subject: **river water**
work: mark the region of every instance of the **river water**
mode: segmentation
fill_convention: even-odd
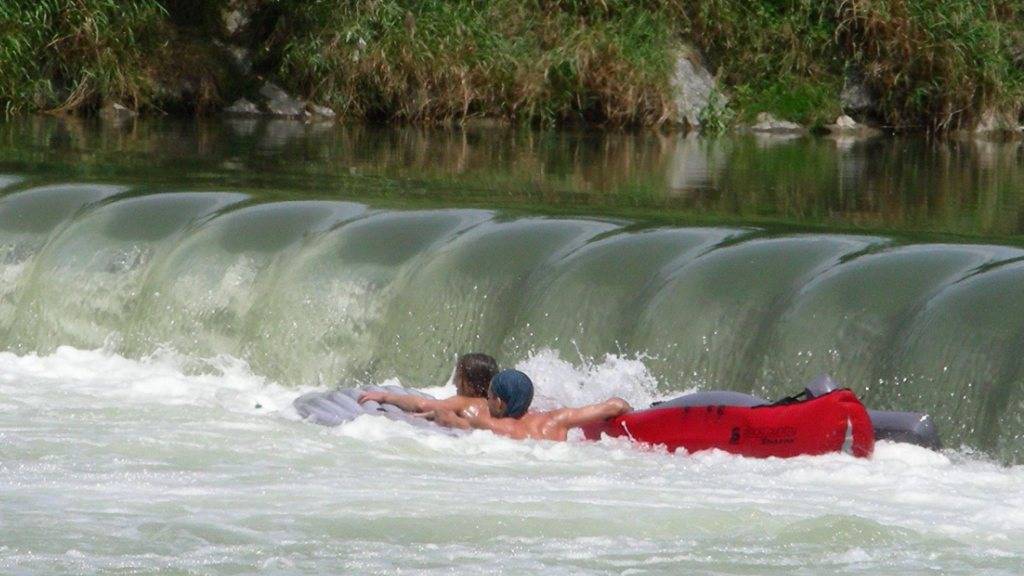
[[[149,122],[119,127],[40,119],[0,125],[0,573],[460,573],[935,574],[1021,574],[1024,570],[1024,366],[1024,154],[1019,144],[892,138],[866,142],[741,137],[713,140],[673,135],[507,130],[431,131],[255,122],[192,124]],[[871,461],[839,456],[758,461],[713,453],[672,455],[619,442],[514,442],[483,433],[455,439],[368,417],[332,430],[301,422],[290,406],[297,394],[338,384],[399,383],[445,394],[453,357],[468,350],[488,351],[535,377],[541,406],[573,405],[619,394],[638,406],[690,390],[724,388],[782,397],[822,372],[857,391],[873,407],[928,411],[934,416],[947,447],[942,453],[882,442]]]

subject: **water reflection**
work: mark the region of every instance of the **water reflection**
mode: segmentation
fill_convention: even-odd
[[[750,135],[721,138],[647,132],[559,131],[501,128],[447,129],[391,128],[245,119],[184,122],[150,119],[116,127],[93,121],[32,117],[0,125],[0,173],[18,174],[41,180],[61,178],[141,181],[154,186],[218,186],[238,188],[275,198],[382,198],[396,205],[424,204],[494,206],[585,214],[605,214],[688,223],[781,225],[796,228],[901,233],[955,234],[1007,240],[1024,232],[1024,150],[1017,142],[941,141],[919,137],[882,137],[865,140],[807,136],[782,139]],[[0,180],[8,188],[16,182]]]

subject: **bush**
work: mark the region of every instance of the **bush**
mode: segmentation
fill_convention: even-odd
[[[734,104],[748,119],[758,112],[765,111],[815,125],[838,115],[838,96],[846,70],[858,70],[878,95],[880,118],[892,126],[942,129],[959,127],[975,119],[988,109],[1019,110],[1024,93],[1024,2],[1017,0],[839,0],[828,2],[811,0],[707,0],[680,4],[680,17],[684,24],[684,34],[692,38],[721,68],[722,79],[736,93]]]
[[[95,108],[104,98],[114,99],[136,108],[162,104],[179,105],[183,95],[173,90],[180,81],[190,81],[192,94],[185,96],[203,101],[216,98],[215,80],[209,77],[215,68],[207,45],[180,34],[171,24],[164,6],[158,0],[6,0],[0,3],[0,104],[6,114],[31,110],[74,111]]]
[[[670,50],[676,38],[664,3],[611,0],[604,2],[537,0],[528,3],[518,0],[317,0],[311,2],[296,0],[279,4],[282,16],[272,36],[271,52],[280,51],[279,76],[290,80],[291,87],[332,105],[345,115],[428,122],[487,116],[543,123],[574,119],[625,124],[657,124],[669,118],[671,102],[667,79],[672,65]]]
[[[1024,91],[1024,62],[1014,62],[1014,55],[1024,47],[1019,34],[1024,30],[1024,3],[1019,0],[1000,1],[958,0],[851,0],[839,4],[837,36],[849,60],[860,68],[881,97],[881,108],[890,124],[902,126],[922,126],[939,129],[960,127],[991,108],[1005,110],[1020,109]]]
[[[761,110],[810,125],[821,125],[839,115],[839,94],[847,71],[857,71],[879,95],[879,118],[895,127],[956,128],[976,120],[985,110],[1020,111],[1024,90],[1024,0],[213,0],[7,0],[0,2],[0,106],[7,113],[38,110],[90,110],[108,98],[139,108],[202,110],[257,80],[236,75],[217,41],[225,39],[221,16],[229,3],[249,13],[252,24],[232,40],[246,43],[254,56],[256,74],[278,79],[296,93],[329,104],[345,117],[432,123],[488,117],[547,125],[564,122],[658,125],[674,114],[669,80],[677,50],[682,42],[695,44],[713,65],[730,102],[705,114],[720,131],[731,117],[749,121]]]

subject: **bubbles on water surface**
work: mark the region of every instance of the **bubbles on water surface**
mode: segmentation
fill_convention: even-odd
[[[531,567],[548,572],[618,573],[630,570],[675,574],[680,568],[718,575],[756,564],[762,573],[812,573],[824,566],[864,574],[887,570],[914,574],[923,563],[950,574],[1005,573],[1024,559],[1024,467],[1005,467],[965,452],[936,453],[912,446],[881,443],[871,461],[845,455],[759,460],[712,452],[684,455],[637,447],[624,440],[556,443],[511,440],[480,431],[461,438],[427,434],[406,424],[367,416],[334,430],[300,422],[289,403],[300,392],[255,375],[245,362],[232,357],[192,358],[168,350],[137,361],[106,352],[62,347],[47,356],[0,353],[0,436],[5,443],[5,466],[0,466],[0,512],[21,530],[5,539],[4,566],[13,571],[62,571],[70,550],[82,571],[116,570],[134,562],[218,574],[280,564],[271,557],[282,554],[305,572],[329,572],[359,566],[421,569],[441,562],[458,570],[474,570],[476,559],[493,557],[492,571],[516,573]],[[534,375],[539,391],[554,404],[576,404],[618,393],[638,403],[655,397],[654,381],[641,360],[613,356],[596,363],[573,362],[543,349],[516,365]],[[65,528],[45,539],[34,535],[56,523]],[[175,533],[153,538],[155,526],[174,526]],[[495,553],[511,545],[519,552],[510,557]],[[451,384],[431,392],[451,392]],[[373,551],[387,546],[387,557]]]
[[[752,391],[771,398],[788,395],[822,372],[858,392],[872,407],[930,411],[951,439],[995,451],[1010,461],[1020,456],[1020,426],[1008,408],[1019,402],[1021,369],[1011,350],[1024,339],[1014,288],[1020,275],[1019,250],[1000,246],[896,245],[884,238],[819,234],[775,234],[732,228],[642,228],[594,219],[510,218],[483,210],[380,210],[345,202],[240,203],[244,195],[227,193],[135,194],[117,186],[65,185],[18,189],[0,199],[0,240],[11,262],[0,264],[0,337],[11,350],[49,352],[64,344],[90,349],[115,340],[118,352],[138,359],[165,345],[197,357],[223,354],[245,359],[255,372],[292,387],[375,381],[397,376],[413,386],[431,385],[448,375],[454,355],[471,349],[493,353],[505,364],[536,363],[541,349],[579,366],[583,376],[560,372],[554,360],[539,370],[554,375],[565,399],[584,399],[594,390],[621,395],[635,403],[693,388]],[[608,354],[643,365],[644,394],[601,381]]]

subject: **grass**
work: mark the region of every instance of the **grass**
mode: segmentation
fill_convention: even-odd
[[[124,100],[130,105],[137,105],[152,88],[152,78],[148,73],[150,51],[156,47],[153,42],[159,35],[164,13],[159,3],[154,0],[120,3],[114,0],[86,0],[79,2],[64,2],[57,0],[9,0],[0,5],[0,62],[0,84],[6,111],[13,112],[31,108],[72,110],[92,103],[102,94]]]
[[[879,98],[878,119],[893,127],[939,129],[966,127],[991,108],[1019,116],[1024,100],[1024,3],[1020,0],[772,0],[705,0],[680,4],[685,36],[693,38],[721,69],[722,78],[736,95],[735,105],[747,120],[763,110],[810,124],[821,124],[839,114],[838,97],[846,72],[853,70],[860,72]]]
[[[95,109],[105,100],[114,100],[136,109],[181,105],[188,98],[199,108],[214,101],[218,82],[213,72],[217,67],[209,45],[181,33],[171,24],[165,5],[157,0],[6,0],[0,3],[0,106],[7,115],[27,111],[72,112]]]
[[[836,37],[849,61],[864,71],[868,80],[881,96],[881,108],[890,124],[903,126],[927,126],[940,129],[960,127],[991,109],[1008,110],[1018,115],[1024,107],[1024,2],[1017,0],[847,0],[838,4]]]
[[[547,124],[563,121],[587,121],[620,124],[660,124],[671,116],[671,96],[667,85],[674,31],[663,3],[614,0],[599,2],[435,0],[413,1],[338,0],[295,1],[282,6],[284,15],[270,37],[277,40],[280,76],[289,79],[292,88],[332,105],[345,115],[417,122],[444,122],[481,116]]]
[[[833,120],[839,112],[838,95],[842,85],[843,66],[831,37],[835,26],[830,8],[832,3],[818,0],[768,1],[752,2],[740,0],[704,0],[700,2],[681,3],[680,14],[684,36],[692,38],[719,70],[720,80],[729,88],[742,121],[749,121],[760,112],[770,112],[781,117],[813,125]]]
[[[713,129],[722,130],[731,120],[748,121],[762,110],[812,126],[830,122],[840,113],[839,96],[847,72],[858,72],[878,97],[877,120],[892,127],[942,130],[969,126],[990,109],[1020,117],[1024,92],[1024,0],[234,0],[249,12],[253,24],[232,40],[247,44],[254,56],[255,75],[276,79],[298,95],[331,105],[346,118],[426,124],[461,122],[482,118],[533,124],[661,125],[674,117],[669,80],[678,49],[685,42],[699,47],[716,72],[729,102],[707,114]],[[138,109],[207,111],[237,96],[242,86],[259,83],[232,70],[220,44],[228,38],[220,18],[229,0],[8,0],[0,4],[0,105],[6,114],[36,111],[93,111],[106,100],[116,100]]]

